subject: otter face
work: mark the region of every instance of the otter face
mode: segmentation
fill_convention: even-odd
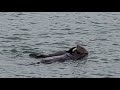
[[[81,47],[79,53],[76,49],[75,52],[73,53],[74,59],[75,57],[77,61],[78,60],[88,55],[88,52],[85,48]]]
[[[88,52],[85,48],[81,47],[80,49],[80,53],[83,54],[88,54]]]

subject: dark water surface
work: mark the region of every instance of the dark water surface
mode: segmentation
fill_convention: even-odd
[[[0,77],[10,78],[14,77],[15,78],[33,78],[37,77],[42,78],[90,78],[113,77],[120,77],[120,12],[0,12]],[[58,62],[50,64],[28,65],[28,64],[37,62],[38,61],[34,59],[29,57],[29,54],[33,52],[47,53],[51,53],[55,51],[64,50],[66,50],[76,45],[76,42],[80,42],[87,49],[89,53],[89,55],[86,59],[77,61],[72,61],[72,60],[61,63]]]

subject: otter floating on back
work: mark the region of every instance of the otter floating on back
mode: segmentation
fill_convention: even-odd
[[[67,51],[59,51],[51,54],[45,55],[34,54],[30,54],[29,56],[37,59],[42,58],[42,60],[38,63],[43,63],[48,64],[54,62],[58,62],[56,61],[60,62],[64,62],[66,60],[77,60],[81,59],[86,56],[88,55],[88,51],[83,47],[79,45],[78,45],[75,47],[71,48]]]

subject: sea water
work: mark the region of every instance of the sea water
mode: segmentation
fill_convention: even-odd
[[[109,78],[120,77],[120,12],[0,12],[0,78],[56,78]],[[36,63],[41,60],[40,59],[29,58],[29,54],[34,52],[47,54],[52,53],[56,51],[63,50],[67,50],[72,47],[76,46],[76,43],[79,43],[88,50],[89,54],[88,57],[82,60],[75,61],[71,60],[66,61],[62,63],[58,62],[57,62],[50,64],[33,64],[33,65],[30,63]]]

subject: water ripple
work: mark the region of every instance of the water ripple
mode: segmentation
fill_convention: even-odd
[[[0,49],[0,56],[1,58],[0,63],[1,63],[0,68],[0,77],[26,77],[30,78],[37,77],[55,77],[53,78],[60,77],[67,77],[67,78],[71,77],[75,78],[75,77],[79,78],[82,77],[86,78],[91,77],[119,77],[120,75],[120,69],[119,71],[120,65],[120,43],[119,27],[120,21],[120,13],[118,12],[59,12],[5,12],[1,12],[0,15],[0,28],[1,26],[0,33],[0,42],[1,40]],[[27,65],[30,63],[34,63],[39,61],[41,59],[37,60],[29,57],[30,52],[31,53],[40,52],[50,53],[54,51],[62,50],[66,50],[76,45],[76,41],[84,44],[86,45],[82,45],[89,51],[89,54],[87,58],[82,60],[75,61],[71,60],[69,60],[63,63],[57,63],[46,65],[42,64],[38,65]]]

